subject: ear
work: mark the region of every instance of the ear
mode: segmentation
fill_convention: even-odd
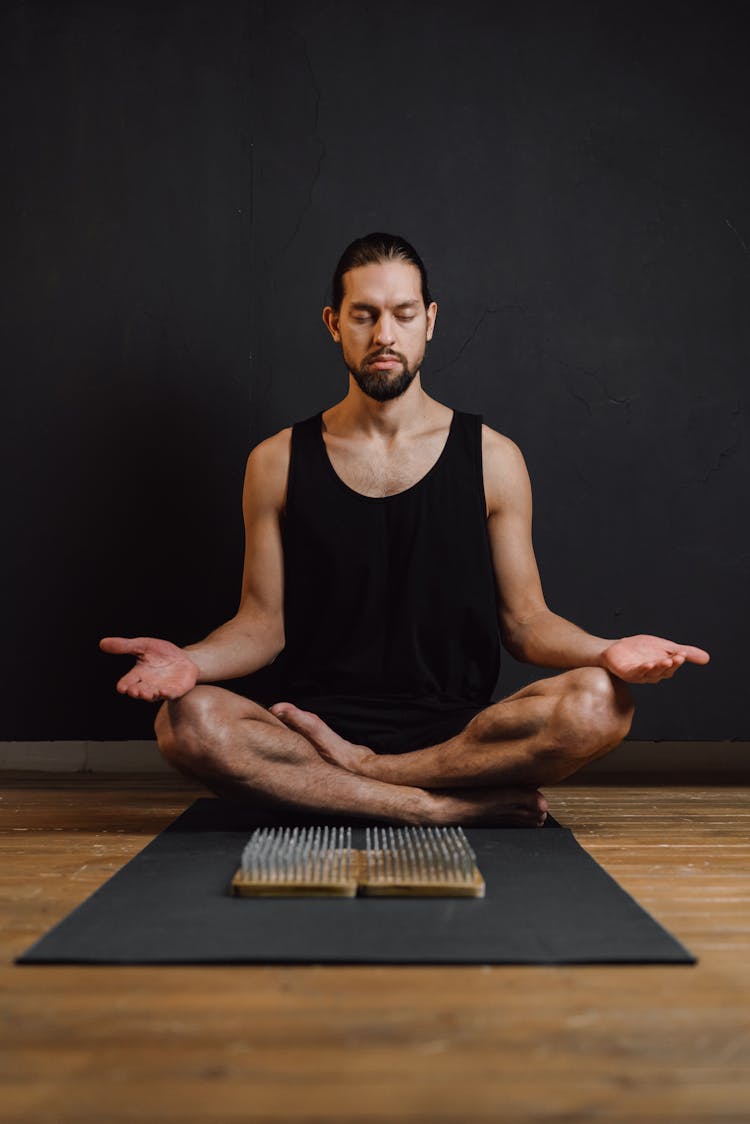
[[[323,309],[322,318],[333,338],[336,342],[340,342],[341,338],[339,330],[339,315],[332,307],[327,306]]]
[[[436,302],[432,302],[428,307],[426,311],[427,321],[427,329],[426,338],[428,341],[432,339],[433,335],[437,313],[437,306]]]

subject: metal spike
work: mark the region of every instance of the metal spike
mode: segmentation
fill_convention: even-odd
[[[442,858],[441,845],[439,836],[432,827],[427,827],[427,835],[430,849],[432,873],[434,880],[444,880],[444,873],[442,867]]]
[[[259,876],[261,880],[265,880],[265,858],[267,847],[267,842],[269,834],[269,829],[265,829],[262,833],[259,843],[258,854]]]
[[[432,831],[428,828],[426,835],[430,864],[430,876],[433,881],[437,881],[440,877],[439,866],[439,853]]]
[[[421,842],[418,831],[416,831],[414,838],[414,845],[417,861],[417,878],[419,882],[424,881],[425,867],[423,852]]]
[[[476,855],[468,840],[462,828],[461,831],[467,851],[467,877],[473,878],[474,870],[476,863]]]
[[[428,827],[424,831],[424,835],[425,843],[429,864],[430,877],[433,878],[437,876],[436,865],[437,867],[437,851],[435,845],[432,829]]]
[[[411,830],[407,827],[406,832],[407,860],[408,860],[408,874],[409,880],[414,881],[417,875],[416,856],[414,846],[413,836]]]
[[[446,863],[448,871],[448,877],[450,881],[457,881],[458,874],[457,859],[456,852],[452,836],[449,829],[445,829],[443,836],[443,842],[445,850],[446,859]]]
[[[466,876],[466,854],[463,842],[455,829],[454,830],[454,840],[459,871],[459,876],[461,880],[465,880]]]
[[[438,843],[440,859],[441,876],[445,882],[451,881],[449,865],[450,858],[449,851],[446,844],[444,832],[440,831],[438,839]]]
[[[308,879],[310,875],[310,867],[312,843],[312,829],[305,829],[304,834],[304,845],[302,859],[302,879]]]
[[[271,835],[269,844],[268,857],[269,879],[275,883],[277,871],[276,872],[278,845],[278,835],[275,830]]]

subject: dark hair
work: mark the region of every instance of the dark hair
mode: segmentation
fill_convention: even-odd
[[[392,260],[402,260],[416,266],[420,270],[422,297],[426,308],[432,301],[429,291],[426,267],[422,260],[412,245],[399,236],[380,232],[373,232],[352,242],[344,251],[336,267],[332,283],[332,307],[337,313],[343,300],[343,277],[345,273],[360,266]]]

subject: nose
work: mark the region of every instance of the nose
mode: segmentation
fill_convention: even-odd
[[[394,340],[394,334],[392,318],[386,314],[382,314],[375,325],[374,340],[378,345],[385,346],[392,344]]]

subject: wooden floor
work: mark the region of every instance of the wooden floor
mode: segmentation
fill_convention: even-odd
[[[0,1119],[6,1124],[91,1124],[260,1121],[359,1124],[394,1121],[424,1124],[536,1121],[710,1124],[750,1120],[750,790],[737,786],[562,786],[546,790],[553,813],[629,892],[701,959],[697,967],[247,967],[168,968],[13,966],[13,959],[132,857],[202,791],[168,779],[62,779],[6,777],[0,801],[0,1020]]]

